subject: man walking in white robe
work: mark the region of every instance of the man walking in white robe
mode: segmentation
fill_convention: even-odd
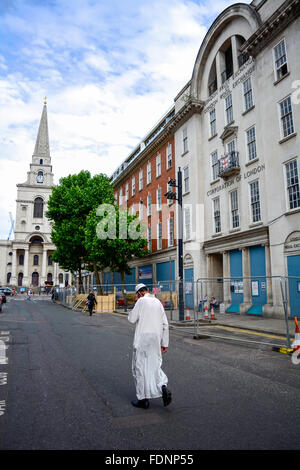
[[[169,344],[169,330],[168,321],[163,306],[159,300],[149,293],[147,287],[143,284],[139,284],[135,287],[138,299],[133,310],[129,312],[128,321],[136,326],[133,346],[132,371],[135,383],[137,400],[131,401],[132,405],[141,408],[149,408],[149,398],[155,398],[162,397],[164,406],[171,404],[171,392],[167,389],[168,378],[161,369],[162,361],[162,353],[166,352]]]

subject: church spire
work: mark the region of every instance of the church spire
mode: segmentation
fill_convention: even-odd
[[[39,127],[37,138],[33,155],[33,157],[42,158],[50,158],[49,138],[48,131],[47,108],[47,103],[46,98],[45,96],[43,109]]]

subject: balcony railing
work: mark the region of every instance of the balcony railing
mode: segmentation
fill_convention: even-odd
[[[218,164],[219,162],[219,177],[226,178],[240,172],[239,159],[239,152],[235,151],[232,151],[227,153],[219,159]]]
[[[226,82],[233,74],[233,68],[231,67],[227,68],[221,73],[221,76],[222,84]]]
[[[208,85],[209,95],[210,97],[217,89],[217,79],[215,79]]]

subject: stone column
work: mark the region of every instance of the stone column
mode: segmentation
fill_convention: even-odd
[[[251,306],[252,304],[251,287],[251,282],[250,275],[251,277],[250,262],[250,258],[249,247],[244,247],[246,248],[242,248],[242,255],[243,277],[243,308],[241,305],[241,309],[244,311],[240,313],[245,313]]]
[[[211,298],[212,294],[212,281],[209,280],[203,283],[203,294],[204,296],[207,295],[208,302]],[[206,257],[207,276],[205,277],[211,278],[212,276],[212,257],[209,253]]]
[[[223,279],[224,277],[223,284],[223,301],[225,305],[225,308],[231,304],[231,300],[230,281],[230,260],[229,253],[230,252],[226,251],[222,253],[223,255]]]
[[[53,285],[57,285],[58,283],[58,277],[57,279],[58,273],[58,265],[55,261],[54,264],[54,270],[53,281]]]
[[[28,276],[29,270],[29,247],[25,247],[24,256],[24,269],[23,280],[23,284],[24,286],[28,286],[29,284],[29,280]]]
[[[238,46],[236,38],[236,36],[232,36],[231,39],[232,52],[233,68],[233,72],[236,73],[239,67],[238,64],[238,54],[239,56]]]
[[[17,285],[17,250],[15,249],[13,249],[12,262],[12,270],[11,281],[11,285]]]
[[[222,79],[221,75],[225,68],[225,62],[224,55],[222,52],[218,51],[216,57],[216,71],[218,86],[219,88],[222,84]]]
[[[43,249],[42,264],[42,273],[41,280],[40,284],[43,285],[46,280],[46,276],[47,260],[47,249],[44,245]]]
[[[267,280],[266,278],[267,296],[267,302],[269,305],[273,305],[273,294],[271,272],[271,264],[270,247],[269,245],[265,245],[265,256],[266,270],[266,274]]]

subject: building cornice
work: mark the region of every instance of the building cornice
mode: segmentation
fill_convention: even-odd
[[[205,102],[200,100],[195,99],[192,97],[190,97],[184,106],[177,112],[172,120],[169,125],[170,129],[174,132],[188,120],[192,115],[196,114],[200,114],[204,108]]]
[[[229,251],[235,249],[241,249],[244,247],[252,246],[260,244],[265,245],[269,243],[269,231],[268,226],[263,226],[252,229],[246,231],[238,232],[215,239],[205,241],[203,245],[204,250],[206,254],[211,254],[224,251],[224,252]]]
[[[260,27],[241,47],[241,52],[255,57],[273,38],[277,36],[293,21],[300,15],[300,0],[286,0],[271,16],[268,20],[263,23]]]

